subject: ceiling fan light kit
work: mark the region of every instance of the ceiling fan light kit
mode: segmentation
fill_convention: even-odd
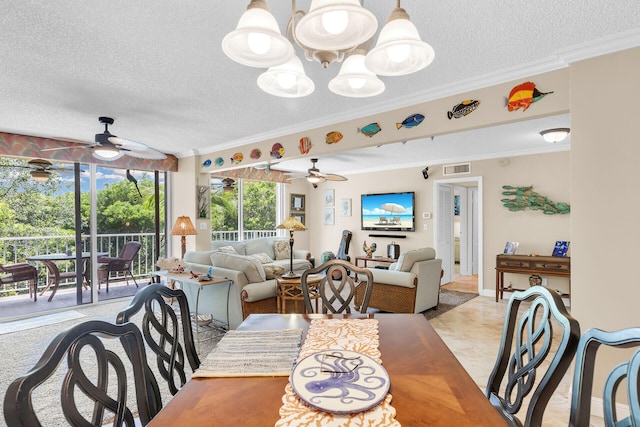
[[[51,174],[49,171],[35,170],[31,171],[30,170],[30,174],[33,179],[38,182],[46,182],[49,178]]]
[[[399,0],[380,33],[376,47],[367,54],[360,46],[375,35],[378,25],[375,15],[361,5],[359,0],[312,0],[308,13],[296,9],[296,1],[292,0],[292,13],[287,25],[287,38],[281,35],[276,21],[264,0],[251,0],[236,29],[225,36],[222,43],[223,52],[231,59],[243,65],[270,68],[258,77],[258,86],[264,91],[275,96],[290,97],[304,97],[315,91],[313,81],[305,74],[301,62],[295,54],[294,43],[302,50],[307,61],[318,61],[325,69],[333,62],[344,62],[337,77],[330,81],[329,88],[333,93],[348,97],[366,97],[378,95],[384,91],[386,85],[375,75],[396,76],[406,75],[424,69],[433,61],[435,54],[432,46],[422,41],[415,26],[410,22],[408,13],[401,8]],[[283,39],[290,49],[286,49],[281,46]]]

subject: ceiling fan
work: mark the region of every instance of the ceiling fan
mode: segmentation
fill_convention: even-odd
[[[235,180],[231,178],[226,177],[228,178],[221,179],[221,183],[219,184],[214,184],[214,186],[216,186],[218,190],[221,190],[225,192],[233,192],[236,184]]]
[[[160,160],[166,158],[165,154],[150,147],[144,144],[118,137],[109,132],[108,126],[114,124],[114,119],[109,117],[99,117],[99,122],[105,125],[104,133],[95,134],[94,143],[85,147],[92,150],[92,154],[95,158],[106,161],[113,161],[125,155],[136,158]],[[43,151],[51,151],[72,148],[70,147],[58,147],[40,150]],[[79,142],[86,143],[82,141],[76,141]]]
[[[311,161],[313,166],[307,170],[308,174],[305,176],[291,177],[290,179],[306,178],[308,182],[312,184],[314,188],[317,188],[317,185],[326,181],[345,181],[348,179],[345,177],[340,175],[328,173],[329,174],[320,172],[316,165],[318,158],[312,158]]]
[[[39,182],[46,182],[52,174],[52,171],[74,171],[70,168],[66,168],[54,167],[52,163],[47,160],[41,159],[33,159],[28,161],[26,165],[2,165],[2,167],[18,168],[22,168],[31,169],[31,171],[29,172],[33,179]]]

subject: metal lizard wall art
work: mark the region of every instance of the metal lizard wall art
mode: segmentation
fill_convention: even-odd
[[[513,212],[527,209],[536,210],[541,210],[545,214],[549,215],[560,214],[566,214],[570,212],[570,204],[561,202],[554,202],[547,198],[533,191],[533,186],[523,187],[516,187],[508,185],[504,185],[502,195],[507,196],[513,196],[513,198],[505,198],[500,200],[508,210]]]

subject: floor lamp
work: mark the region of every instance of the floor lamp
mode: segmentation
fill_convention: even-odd
[[[282,276],[284,278],[296,278],[301,276],[293,272],[293,254],[294,236],[293,238],[294,231],[303,231],[307,228],[297,219],[293,217],[288,217],[284,222],[277,226],[278,229],[284,229],[289,230],[290,234],[289,244],[290,246],[290,271]]]
[[[186,251],[186,235],[196,235],[197,233],[189,217],[187,216],[179,216],[176,221],[170,234],[176,236],[181,236],[181,244],[182,254],[181,258],[183,259]]]

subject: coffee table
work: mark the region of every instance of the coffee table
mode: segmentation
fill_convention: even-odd
[[[287,313],[286,306],[288,301],[293,301],[293,313],[306,313],[306,307],[304,307],[304,296],[301,287],[301,277],[293,278],[276,277],[277,287],[277,313]],[[320,274],[308,275],[307,281],[309,288],[310,299],[315,300],[315,307],[317,313],[318,311],[318,300],[320,296],[318,292],[318,284],[324,276]],[[296,307],[300,304],[301,301],[304,308],[300,311],[296,311]]]

